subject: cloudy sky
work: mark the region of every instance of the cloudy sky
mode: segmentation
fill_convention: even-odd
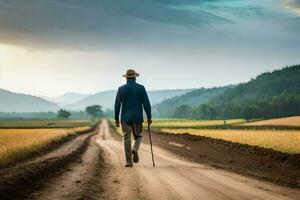
[[[125,81],[120,77],[128,67],[136,69],[141,75],[139,81],[149,89],[160,89],[210,87],[245,82],[262,72],[269,71],[289,65],[300,63],[300,0],[112,0],[0,0],[0,88],[29,94],[55,96],[67,92],[94,93],[100,91],[114,89]]]

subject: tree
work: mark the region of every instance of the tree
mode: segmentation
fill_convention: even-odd
[[[90,106],[86,107],[86,112],[91,116],[94,118],[99,117],[103,117],[103,113],[102,109],[100,105],[92,105],[94,106]]]
[[[213,105],[207,104],[201,104],[193,113],[193,117],[197,119],[215,119],[217,117],[217,113],[216,109]]]
[[[70,112],[63,109],[60,109],[57,113],[57,117],[59,118],[63,118],[68,119],[71,115],[71,113]]]
[[[186,105],[182,105],[178,107],[177,107],[174,112],[174,117],[177,118],[191,118],[193,109],[190,106]]]

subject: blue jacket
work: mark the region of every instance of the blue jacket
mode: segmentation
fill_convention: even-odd
[[[122,108],[121,115],[121,122],[124,122],[130,124],[135,123],[133,124],[138,124],[143,122],[143,107],[145,111],[148,119],[151,119],[151,107],[149,99],[146,91],[143,85],[138,84],[134,79],[129,79],[126,84],[118,88],[118,90],[115,101],[115,120],[119,120],[120,108]]]

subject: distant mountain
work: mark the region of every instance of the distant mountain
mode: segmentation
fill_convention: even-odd
[[[101,105],[103,108],[108,109],[112,109],[114,101],[114,98],[116,94],[116,91],[103,91],[105,92],[100,92],[83,99],[82,100],[70,105],[66,106],[66,109],[75,110],[84,110],[87,106],[94,105]]]
[[[113,109],[116,93],[116,91],[103,91],[105,92],[100,92],[90,96],[80,101],[70,105],[66,107],[67,109],[74,110],[83,110],[88,106],[96,104],[100,105],[105,109]],[[180,89],[176,90],[166,90],[148,91],[149,98],[152,105],[159,103],[166,99],[181,95],[191,91],[191,89]]]
[[[39,97],[31,96],[32,95],[19,94],[15,93],[2,89],[0,89],[0,112],[40,112],[57,111],[58,107],[53,103],[45,100]]]
[[[160,103],[165,100],[168,99],[178,96],[180,96],[189,92],[193,90],[194,89],[178,89],[176,90],[163,90],[149,91],[148,93],[150,100],[151,104],[154,105]]]
[[[84,99],[85,98],[86,98],[90,95],[76,93],[70,92],[69,92],[60,96],[52,98],[43,96],[42,98],[43,98],[48,101],[54,102],[56,104],[60,107],[64,107],[68,105],[73,104]]]
[[[158,104],[153,107],[153,115],[157,117],[173,117],[174,112],[176,108],[182,105],[186,105],[191,107],[195,107],[200,105],[201,104],[206,103],[214,97],[215,97],[225,92],[225,91],[234,86],[228,86],[224,87],[219,87],[207,89],[205,88],[196,89],[189,92],[180,96],[176,96],[172,98],[164,100],[164,101]]]

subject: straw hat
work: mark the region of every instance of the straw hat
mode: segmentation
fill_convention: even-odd
[[[135,70],[131,69],[128,69],[126,73],[126,74],[123,75],[123,77],[130,78],[134,78],[139,76],[139,73],[136,73]]]

